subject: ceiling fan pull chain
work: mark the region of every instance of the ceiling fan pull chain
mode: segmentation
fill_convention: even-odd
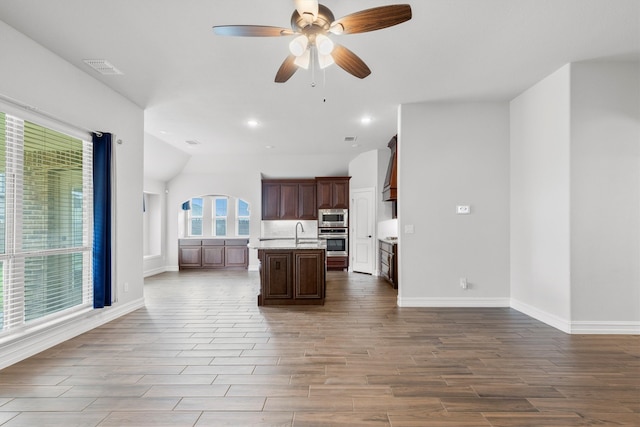
[[[312,78],[311,87],[315,88],[316,87],[315,74],[315,68],[317,53],[314,45],[310,47],[311,53],[311,64]]]
[[[323,76],[323,103],[326,103],[326,69],[324,69],[322,70]]]

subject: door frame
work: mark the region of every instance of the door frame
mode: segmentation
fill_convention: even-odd
[[[350,189],[350,206],[355,208],[355,196],[359,193],[368,193],[371,197],[371,206],[369,214],[371,223],[371,227],[370,260],[371,258],[370,265],[371,274],[375,276],[378,274],[377,267],[378,260],[377,259],[377,206],[376,187],[362,187],[364,188]],[[350,257],[349,268],[350,273],[355,271],[353,269],[355,253],[355,232],[357,217],[355,214],[350,214],[350,222],[349,227],[350,231],[349,242],[350,247],[349,250]]]

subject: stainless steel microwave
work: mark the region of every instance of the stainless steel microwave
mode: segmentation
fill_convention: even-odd
[[[319,209],[318,216],[318,227],[341,227],[345,228],[348,227],[348,209]]]

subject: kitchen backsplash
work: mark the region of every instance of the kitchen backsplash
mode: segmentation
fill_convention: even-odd
[[[261,223],[261,238],[295,238],[295,227],[298,222],[302,223],[305,231],[301,232],[299,228],[298,232],[298,238],[317,238],[318,234],[317,221],[313,220],[304,220],[300,221],[294,220],[263,220]]]

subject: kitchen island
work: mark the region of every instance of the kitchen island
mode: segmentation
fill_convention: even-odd
[[[314,241],[303,241],[296,243],[294,239],[284,239],[282,240],[265,240],[249,247],[258,250],[258,258],[260,262],[260,292],[258,299],[258,306],[279,305],[324,305],[326,282],[326,248],[322,242]]]

